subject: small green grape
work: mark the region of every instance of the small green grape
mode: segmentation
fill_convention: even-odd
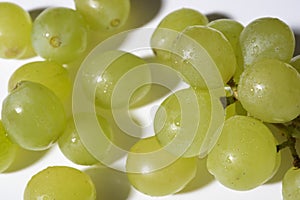
[[[294,167],[293,167],[289,169],[285,174],[282,181],[282,192],[283,200],[298,200],[300,197],[300,181],[299,183],[300,175],[300,169],[298,169]]]
[[[0,2],[0,58],[21,58],[30,47],[31,49],[31,39],[30,41],[32,26],[32,22],[29,13],[19,6],[13,3],[9,2]]]
[[[19,83],[15,89],[3,100],[1,116],[4,126],[10,139],[25,149],[30,150],[44,150],[50,148],[62,133],[66,124],[66,118],[63,106],[61,102],[58,98],[52,91],[41,84],[27,81],[24,81]]]
[[[12,143],[10,139],[7,137],[6,132],[3,126],[1,120],[0,123],[0,173],[6,170],[7,170],[14,160],[16,156],[17,145]]]
[[[74,60],[82,54],[84,53],[87,47],[87,28],[86,23],[82,16],[77,12],[69,8],[56,7],[54,8],[48,8],[41,13],[35,20],[33,24],[32,37],[31,35],[32,42],[34,49],[38,55],[48,60],[55,61],[62,64],[70,62]]]
[[[69,199],[76,200],[96,200],[96,191],[95,186],[91,179],[88,175],[81,171],[77,169],[71,167],[63,166],[52,166],[42,170],[31,177],[26,186],[24,193],[24,200],[35,200],[39,199],[60,200],[65,200]]]
[[[294,56],[291,60],[290,63],[300,74],[300,55],[296,55],[298,56]]]
[[[276,148],[277,142],[272,133],[262,122],[251,117],[236,115],[226,120],[219,138],[216,144],[212,150],[208,155],[207,160],[207,167],[210,173],[214,175],[217,180],[226,187],[236,190],[249,190],[261,185],[270,179],[276,172],[281,155],[277,152]]]
[[[265,59],[257,62],[251,66],[245,69],[240,78],[240,81],[238,85],[238,98],[243,106],[251,115],[264,121],[264,122],[275,123],[282,123],[290,121],[295,118],[300,114],[300,75],[293,67],[288,64],[278,60],[270,59]]]

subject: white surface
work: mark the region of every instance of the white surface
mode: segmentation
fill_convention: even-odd
[[[227,0],[228,1],[212,0],[207,1],[201,0],[132,0],[133,7],[139,10],[132,11],[137,15],[131,19],[143,27],[155,27],[162,18],[169,12],[179,8],[186,7],[197,9],[204,14],[220,14],[237,20],[245,25],[253,19],[263,16],[271,16],[280,18],[291,26],[296,31],[300,32],[300,14],[299,10],[300,4],[299,0],[253,0],[249,1]],[[106,196],[102,199],[113,200],[150,200],[154,199],[175,200],[194,200],[198,199],[209,200],[225,199],[236,200],[263,200],[268,199],[277,200],[281,200],[281,187],[280,182],[269,183],[247,192],[237,192],[225,188],[215,181],[212,178],[207,172],[202,170],[197,176],[198,180],[191,186],[189,191],[175,195],[157,198],[144,195],[129,187],[124,176],[118,175],[118,172],[107,170],[103,170],[93,177],[98,177],[97,184],[98,190],[104,192],[98,196]],[[23,152],[9,171],[0,175],[0,200],[18,200],[22,199],[24,188],[31,176],[48,166],[53,165],[67,165],[86,170],[91,174],[94,174],[86,167],[78,166],[73,164],[63,157],[56,146],[45,153],[35,153]],[[25,61],[6,60],[0,59],[0,102],[4,99],[7,94],[7,84],[10,74]],[[74,7],[73,0],[11,0],[28,10],[53,6],[61,6]],[[153,113],[143,113],[146,115],[153,115]],[[105,172],[108,176],[100,175]]]

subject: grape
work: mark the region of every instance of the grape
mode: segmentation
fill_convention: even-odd
[[[142,89],[137,90],[137,92],[131,91],[131,89],[136,89],[136,87],[140,87],[142,83],[146,82],[150,83],[151,77],[151,73],[144,60],[141,58],[131,53],[118,50],[112,50],[102,53],[90,54],[91,57],[84,62],[82,66],[84,66],[82,70],[84,84],[85,88],[93,93],[96,87],[95,99],[96,105],[106,109],[113,108],[118,108],[126,106],[129,104],[134,104],[147,94],[149,90],[149,86]]]
[[[186,157],[201,156],[205,156],[202,148],[205,146],[205,137],[212,138],[217,134],[217,130],[224,120],[224,111],[220,101],[215,97],[211,97],[208,91],[195,90],[191,88],[180,90],[169,96],[160,106],[155,114],[154,125],[155,134],[160,144],[166,148],[167,150],[175,155]]]
[[[298,200],[300,197],[300,185],[299,181],[300,177],[300,170],[294,167],[292,167],[286,172],[282,181],[282,190],[283,200]]]
[[[81,171],[77,169],[71,167],[63,166],[52,166],[42,170],[31,177],[26,186],[24,193],[24,200],[38,200],[36,199],[63,200],[69,199],[76,200],[96,200],[96,191],[95,186],[91,179],[88,175]]]
[[[217,19],[207,24],[208,27],[211,27],[221,31],[231,44],[235,53],[236,58],[237,62],[237,67],[233,78],[236,83],[238,83],[240,74],[242,73],[243,69],[243,57],[241,48],[240,43],[240,34],[244,28],[242,24],[237,21],[230,19]]]
[[[1,120],[0,122],[0,173],[5,171],[11,165],[14,160],[16,156],[16,154],[17,146],[11,142],[9,138],[7,137],[6,132],[3,126]]]
[[[82,16],[77,12],[69,8],[53,7],[55,8],[49,8],[43,11],[35,20],[33,24],[32,36],[32,40],[33,46],[38,55],[46,59],[55,61],[59,63],[67,63],[73,60],[82,54],[86,50],[87,46],[87,30],[86,23]]]
[[[172,194],[178,192],[186,186],[194,177],[196,173],[197,165],[197,157],[187,158],[177,158],[161,149],[161,147],[157,141],[155,137],[150,137],[142,139],[133,145],[128,156],[126,164],[127,173],[130,183],[139,191],[145,194],[152,196],[162,196]],[[162,168],[149,172],[146,170],[152,169],[157,164],[170,158],[175,160]],[[159,150],[163,151],[163,153],[157,153],[157,155],[153,157],[145,157],[144,158],[144,154],[151,153],[158,151]],[[143,156],[140,158],[133,153],[143,154]]]
[[[238,85],[238,97],[243,107],[253,116],[270,123],[280,123],[287,122],[297,117],[300,113],[300,74],[292,67],[290,65],[278,60],[270,59],[266,59],[257,62],[252,66],[247,68],[240,77],[240,81]]]
[[[285,62],[289,62],[293,55],[295,47],[295,39],[294,34],[290,27],[282,21],[276,18],[268,17],[263,17],[255,20],[248,24],[241,33],[240,37],[242,52],[243,52],[244,60],[245,67],[246,67],[264,58],[269,58],[278,59]]]
[[[62,152],[68,159],[77,164],[82,165],[92,165],[98,163],[99,161],[91,155],[84,145],[81,141],[74,123],[74,119],[70,118],[68,121],[67,126],[62,136],[59,138],[58,143],[59,147]],[[102,128],[105,130],[104,133],[109,138],[111,138],[111,132],[109,128],[108,122],[102,117],[98,116],[99,123],[100,123]],[[84,114],[86,115],[81,114],[81,118],[88,114]],[[89,134],[87,131],[85,134]]]
[[[173,53],[179,56],[172,56],[174,60],[174,68],[180,73],[181,73],[185,81],[192,86],[203,88],[211,88],[206,81],[211,81],[212,83],[219,82],[218,79],[222,79],[222,83],[227,83],[231,78],[234,75],[237,63],[233,49],[229,42],[221,32],[209,27],[203,26],[190,26],[184,30],[180,36],[176,40]],[[206,70],[217,70],[217,72],[213,71],[215,73],[208,72],[205,75]],[[213,59],[214,65],[211,65],[209,59]],[[213,87],[221,87],[219,83],[218,85]]]
[[[245,116],[247,115],[247,111],[243,108],[240,102],[241,101],[237,101],[227,106],[225,110],[226,115],[226,119],[227,119],[233,116],[237,115],[241,115]]]
[[[245,116],[240,116],[236,115],[226,120],[219,138],[216,144],[212,150],[208,155],[207,160],[207,167],[210,173],[214,175],[217,180],[226,187],[236,190],[250,190],[264,183],[270,179],[278,168],[279,153],[277,153],[276,146],[277,142],[269,129],[260,121],[251,117]]]
[[[294,56],[291,60],[290,63],[300,74],[300,55],[296,55],[298,56]]]
[[[101,31],[108,31],[117,29],[123,26],[126,22],[128,18],[130,11],[130,0],[92,0],[94,1],[86,0],[75,0],[75,4],[76,8],[84,17],[88,23],[91,29]]]
[[[29,13],[19,6],[13,3],[7,2],[0,2],[0,58],[21,58],[25,53],[31,46],[31,42],[30,38],[32,26],[32,22]]]
[[[19,82],[25,80],[39,83],[47,87],[53,91],[62,102],[62,103],[66,103],[67,99],[71,96],[71,89],[72,87],[70,78],[68,72],[65,68],[58,64],[54,62],[48,61],[36,61],[34,62],[30,62],[23,65],[16,70],[12,75],[9,80],[8,85],[8,91],[11,92],[16,86]]]
[[[171,50],[174,43],[180,32],[189,26],[196,25],[207,25],[208,21],[207,17],[198,11],[193,9],[187,8],[181,8],[170,13],[161,20],[159,24],[156,28],[151,38],[151,46],[154,52],[159,59],[166,60],[170,59],[170,52],[165,50]],[[165,29],[170,29],[170,31],[166,31]]]
[[[64,129],[66,123],[64,109],[62,104],[56,95],[52,91],[41,84],[27,81],[24,81],[19,83],[15,89],[4,99],[2,106],[2,113],[1,113],[3,124],[10,139],[25,149],[30,150],[44,150],[50,147],[57,139],[61,134]]]

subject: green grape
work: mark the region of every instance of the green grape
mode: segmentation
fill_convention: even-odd
[[[209,27],[203,26],[190,26],[184,30],[180,36],[176,40],[173,53],[178,55],[176,56],[172,56],[174,63],[174,67],[183,77],[186,82],[192,86],[203,88],[207,88],[207,80],[214,82],[213,80],[219,77],[224,84],[228,82],[234,74],[237,64],[235,56],[234,51],[230,43],[221,32],[215,29]],[[213,61],[216,66],[208,66],[207,60],[202,58],[203,56],[210,57]],[[207,73],[209,74],[201,74],[206,70],[216,70],[215,74]],[[215,86],[220,88],[220,85]],[[217,68],[215,69],[209,69],[211,68]]]
[[[247,111],[244,109],[239,101],[237,101],[227,106],[225,110],[226,115],[226,119],[227,119],[233,116],[237,115],[241,115],[245,116],[247,115]]]
[[[1,120],[0,123],[0,173],[5,171],[6,170],[7,170],[14,160],[16,156],[16,154],[17,146],[11,142],[9,138],[7,137],[6,132],[3,126]]]
[[[91,155],[82,142],[75,126],[74,119],[70,118],[68,121],[66,128],[64,132],[60,138],[58,139],[58,143],[59,147],[62,152],[68,159],[77,164],[82,165],[92,165],[98,163],[99,163],[99,161]],[[107,121],[102,117],[98,115],[98,119],[100,124],[104,131],[104,133],[110,140],[111,138],[111,132],[110,127]],[[81,114],[83,118],[84,116],[88,114]]]
[[[69,8],[64,8],[57,7],[53,8],[49,8],[43,11],[35,20],[33,24],[32,37],[31,36],[34,49],[38,55],[46,59],[55,61],[59,63],[67,63],[73,60],[83,54],[87,47],[87,28],[86,23],[82,16],[77,12]]]
[[[171,50],[175,40],[182,31],[189,26],[198,25],[207,25],[208,21],[207,17],[198,11],[193,9],[187,8],[182,8],[172,12],[167,15],[162,19],[152,35],[150,43],[153,50],[157,57],[164,60],[169,60],[171,55],[167,50]],[[166,31],[165,29],[170,29],[170,31]]]
[[[0,2],[0,58],[19,58],[23,56],[27,50],[27,49],[31,47],[31,42],[30,38],[32,27],[32,22],[29,13],[19,6],[13,3],[7,2]]]
[[[281,123],[290,121],[295,118],[300,114],[300,75],[293,67],[288,64],[278,60],[270,59],[266,59],[257,62],[250,67],[246,68],[240,78],[240,81],[238,85],[238,97],[242,105],[251,115],[264,121],[264,122],[275,123]]]
[[[70,78],[67,70],[62,66],[54,62],[48,61],[36,61],[34,62],[26,63],[17,69],[11,76],[8,83],[8,91],[10,92],[17,86],[18,82],[26,80],[28,81],[37,82],[47,87],[52,90],[63,103],[66,103],[67,99],[71,96],[71,89],[72,87]]]
[[[299,183],[300,175],[300,169],[298,169],[294,167],[293,167],[289,169],[285,174],[282,181],[282,192],[283,200],[296,200],[300,199],[300,181]]]
[[[95,186],[91,179],[88,175],[81,171],[77,169],[71,167],[63,166],[53,166],[42,170],[31,177],[26,186],[23,196],[24,200],[35,200],[39,199],[58,200],[65,200],[69,199],[76,200],[96,200],[96,191]]]
[[[52,91],[41,84],[27,81],[24,81],[19,83],[15,89],[4,99],[2,106],[2,110],[1,114],[3,123],[9,137],[12,141],[18,144],[25,149],[30,150],[44,150],[48,148],[58,139],[65,127],[66,122],[64,109],[62,104],[56,95]]]
[[[245,67],[246,67],[264,58],[278,59],[285,62],[289,62],[293,55],[295,46],[295,39],[294,34],[290,27],[282,21],[280,19],[268,17],[260,18],[253,21],[247,25],[241,33],[240,38],[241,46],[243,54]]]
[[[291,60],[290,63],[300,74],[300,55],[296,55],[298,56],[294,56]]]
[[[154,123],[154,128],[155,134],[160,144],[166,148],[167,150],[175,155],[186,157],[201,156],[201,157],[205,156],[202,151],[203,146],[208,145],[204,143],[206,137],[212,138],[216,134],[219,127],[223,123],[224,117],[224,111],[221,102],[217,97],[211,97],[208,91],[195,90],[191,88],[180,90],[170,95],[160,106],[155,114]]]
[[[272,133],[261,121],[247,116],[240,116],[236,115],[226,120],[219,138],[216,144],[212,150],[208,155],[207,160],[207,167],[210,173],[214,175],[217,180],[226,187],[236,190],[249,190],[261,185],[270,179],[278,168],[278,163],[280,155],[276,149],[277,142]]]
[[[81,73],[83,74],[83,78],[85,89],[95,94],[95,99],[96,105],[106,109],[113,108],[118,108],[133,104],[137,102],[148,93],[150,87],[144,87],[141,89],[137,89],[145,82],[150,83],[151,79],[151,73],[145,61],[141,58],[131,53],[118,50],[112,50],[102,53],[90,54],[91,57],[84,62]],[[131,90],[136,89],[136,92]]]
[[[85,18],[91,29],[95,30],[106,31],[114,30],[119,28],[123,26],[126,22],[129,16],[130,10],[130,0],[75,0],[76,10],[80,12]]]
[[[150,137],[142,139],[133,145],[128,156],[126,164],[127,173],[129,181],[137,190],[145,194],[152,196],[163,196],[173,194],[178,192],[184,188],[194,177],[196,173],[197,167],[197,157],[187,158],[177,158],[163,150],[163,153],[158,153],[155,157],[148,159],[143,156],[145,154],[161,150],[161,147],[157,141],[155,137]],[[161,168],[150,172],[146,171],[156,165],[155,164],[174,157],[174,162]],[[136,157],[134,153],[138,154],[142,154],[142,158]],[[129,172],[134,171],[136,172]]]
[[[244,27],[242,24],[237,21],[230,19],[217,19],[207,24],[207,26],[217,29],[217,30],[221,31],[231,44],[235,53],[236,58],[237,62],[237,67],[235,73],[233,77],[235,82],[238,83],[240,74],[243,72],[243,64],[244,66],[242,52],[240,44],[240,35]]]

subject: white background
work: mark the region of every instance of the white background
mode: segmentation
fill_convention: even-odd
[[[23,192],[27,182],[31,176],[48,166],[55,165],[65,165],[72,166],[85,171],[92,176],[96,184],[98,194],[98,199],[115,200],[153,200],[194,200],[198,199],[209,200],[227,199],[234,200],[263,200],[268,199],[277,200],[281,200],[281,184],[279,180],[283,172],[289,165],[284,163],[278,176],[268,183],[253,190],[245,192],[239,192],[227,189],[215,181],[213,179],[200,163],[198,173],[196,179],[185,191],[175,195],[163,197],[152,197],[143,195],[130,187],[125,175],[109,169],[95,170],[73,164],[69,161],[61,154],[56,145],[52,149],[46,152],[21,152],[13,166],[6,173],[0,174],[0,200],[19,200],[23,198]],[[238,20],[244,25],[256,18],[264,16],[268,16],[277,17],[289,24],[296,34],[296,38],[300,39],[300,2],[297,0],[261,0],[241,1],[235,0],[177,0],[132,0],[132,13],[130,17],[132,28],[141,27],[155,27],[164,16],[174,10],[184,7],[197,9],[201,12],[210,16],[223,16]],[[7,84],[9,77],[17,67],[30,60],[24,61],[6,60],[0,59],[0,103],[4,99],[7,94]],[[74,7],[73,0],[11,0],[28,10],[43,8],[51,6],[59,6]],[[40,59],[41,58],[34,58],[29,61]],[[288,162],[288,159],[283,159],[284,162]],[[144,115],[150,115],[148,112]]]

